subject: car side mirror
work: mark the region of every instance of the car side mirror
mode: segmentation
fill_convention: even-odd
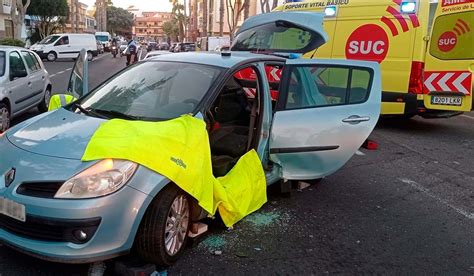
[[[10,80],[12,81],[19,78],[27,77],[27,75],[28,75],[26,70],[20,70],[16,71],[12,71],[10,74]]]

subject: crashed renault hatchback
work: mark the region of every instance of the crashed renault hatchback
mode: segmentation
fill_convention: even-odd
[[[128,253],[134,248],[143,259],[162,265],[170,265],[183,253],[190,225],[206,216],[192,197],[163,175],[140,164],[127,160],[107,159],[85,162],[81,159],[90,140],[100,125],[112,119],[131,121],[164,122],[189,114],[204,121],[209,137],[213,175],[225,176],[243,155],[252,150],[256,151],[264,169],[267,186],[286,180],[305,180],[322,178],[338,170],[349,160],[372,131],[380,115],[381,83],[378,64],[362,61],[338,60],[313,60],[294,58],[295,54],[303,53],[321,45],[327,40],[322,27],[323,15],[301,12],[259,14],[247,20],[240,29],[230,53],[184,53],[164,55],[141,62],[119,73],[88,94],[87,61],[84,52],[78,59],[72,74],[69,90],[79,99],[54,111],[39,115],[12,128],[0,137],[0,242],[28,254],[57,262],[82,263],[108,259]],[[290,49],[282,42],[289,39],[297,41]]]

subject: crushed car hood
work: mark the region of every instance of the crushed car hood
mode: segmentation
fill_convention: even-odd
[[[30,152],[47,156],[80,160],[91,137],[99,126],[105,120],[74,113],[61,108],[44,116],[40,115],[14,128],[7,133],[8,140],[17,147]]]

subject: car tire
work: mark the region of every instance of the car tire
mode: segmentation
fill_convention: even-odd
[[[93,60],[94,57],[92,52],[90,51],[88,51],[87,54],[87,59],[89,62]]]
[[[47,87],[44,93],[44,96],[41,102],[38,106],[39,111],[42,113],[48,111],[50,99],[51,99],[51,90],[48,86],[48,89]]]
[[[5,103],[0,103],[0,133],[2,133],[6,131],[9,128],[10,124],[11,116],[10,111],[8,107]]]
[[[52,51],[48,53],[47,56],[47,60],[51,62],[55,61],[57,58],[57,54],[54,52]]]
[[[190,216],[191,212],[191,204],[190,197],[182,190],[174,184],[168,184],[158,195],[149,206],[140,225],[135,242],[135,248],[139,257],[145,261],[153,263],[160,266],[169,266],[176,262],[182,254],[186,246],[188,230],[191,224]]]

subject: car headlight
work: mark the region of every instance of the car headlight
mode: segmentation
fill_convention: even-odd
[[[68,199],[78,199],[93,198],[108,195],[120,189],[128,182],[135,172],[138,166],[136,163],[130,161],[109,159],[105,159],[88,168],[70,179],[64,183],[55,195],[55,198]]]

